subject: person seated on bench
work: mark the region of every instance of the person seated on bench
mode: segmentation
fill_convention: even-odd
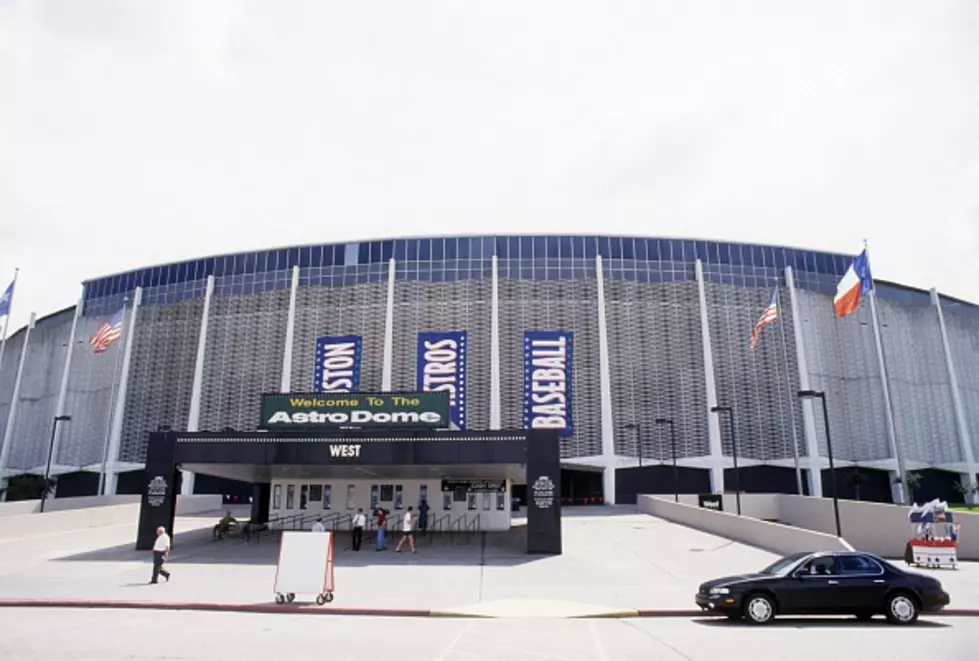
[[[237,525],[237,520],[232,515],[230,511],[228,511],[225,516],[220,519],[218,523],[214,526],[212,536],[218,539],[222,539],[230,532],[232,525]]]

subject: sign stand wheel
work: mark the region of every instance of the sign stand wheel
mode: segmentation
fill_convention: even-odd
[[[331,603],[334,598],[333,592],[326,592],[328,593],[321,594],[316,597],[316,604],[321,606],[327,603]]]

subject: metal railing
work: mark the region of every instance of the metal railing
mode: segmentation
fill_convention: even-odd
[[[433,543],[435,537],[433,533],[437,530],[441,533],[445,533],[445,523],[451,523],[451,514],[447,514],[435,519],[427,529],[426,532],[430,544]]]

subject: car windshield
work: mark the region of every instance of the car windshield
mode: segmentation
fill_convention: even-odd
[[[800,560],[806,557],[809,554],[796,554],[787,556],[764,568],[758,573],[770,575],[777,575],[785,572]]]

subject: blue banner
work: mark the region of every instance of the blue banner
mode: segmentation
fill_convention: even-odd
[[[417,344],[417,369],[416,386],[419,391],[448,392],[450,401],[450,419],[459,429],[466,430],[466,385],[467,331],[453,331],[449,332],[419,333]]]
[[[342,337],[317,337],[316,352],[316,362],[313,388],[315,392],[358,392],[360,388],[360,370],[362,354],[362,336],[344,336]]]
[[[573,333],[566,331],[526,331],[524,342],[524,427],[528,429],[557,429],[561,437],[573,435],[572,391]]]

